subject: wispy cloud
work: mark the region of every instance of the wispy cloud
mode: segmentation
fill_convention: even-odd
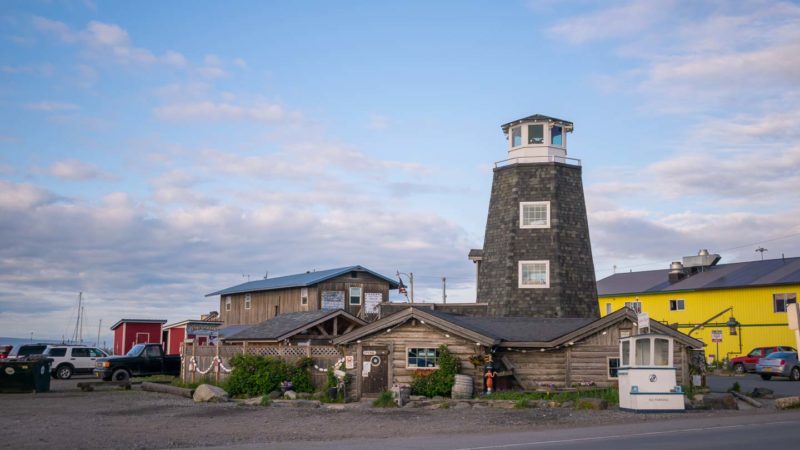
[[[169,104],[156,107],[153,111],[155,117],[161,120],[247,120],[261,122],[276,122],[299,118],[299,114],[286,111],[282,105],[273,103],[260,103],[249,105],[245,105],[222,102],[206,101],[199,101],[195,102],[189,102]]]
[[[48,167],[46,171],[49,175],[64,179],[81,181],[103,179],[113,179],[114,177],[109,173],[98,168],[94,165],[82,161],[74,160],[67,160],[57,162]]]
[[[27,103],[23,105],[24,108],[29,110],[49,112],[54,112],[76,110],[81,109],[78,105],[71,103],[62,102],[46,101],[41,102]]]

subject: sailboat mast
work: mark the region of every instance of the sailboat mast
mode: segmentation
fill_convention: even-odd
[[[77,311],[77,315],[74,332],[73,331],[72,341],[76,344],[79,337],[79,331],[81,319],[82,309],[82,292],[79,292],[78,304]]]
[[[100,334],[102,323],[102,317],[99,321],[98,328],[97,337],[95,345],[96,347],[100,347],[99,338],[100,338]]]

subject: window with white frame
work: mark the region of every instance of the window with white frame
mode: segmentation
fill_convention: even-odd
[[[351,287],[349,290],[349,304],[352,305],[360,305],[361,303],[362,292],[361,287]]]
[[[251,309],[251,296],[250,294],[246,294],[244,298],[244,309],[248,310]]]
[[[642,306],[641,302],[637,301],[633,301],[635,302],[625,302],[625,307],[630,309],[637,313],[641,313],[642,311]]]
[[[532,124],[528,126],[527,130],[528,132],[528,144],[544,144],[544,124]]]
[[[512,128],[511,132],[512,138],[512,147],[517,147],[522,145],[522,128],[518,126],[519,127],[516,127]]]
[[[225,299],[225,311],[231,311],[231,307],[232,301],[231,296],[227,296]]]
[[[301,295],[301,302],[300,300],[301,305],[307,305],[308,303],[308,289],[306,288],[301,288],[300,297]]]
[[[407,368],[438,368],[438,363],[439,351],[435,348],[407,348]]]
[[[531,202],[520,202],[520,228],[550,228],[550,201],[533,201]]]
[[[618,372],[620,365],[620,357],[607,357],[607,366],[608,370],[607,373],[609,379],[618,379]]]
[[[670,299],[669,302],[670,311],[681,311],[685,310],[685,303],[683,299]]]
[[[549,288],[549,261],[545,260],[541,261],[519,261],[519,288]]]
[[[775,313],[785,313],[787,310],[787,306],[790,304],[796,303],[796,293],[782,293],[778,294],[773,294],[773,307]]]
[[[612,312],[612,304],[610,303],[606,303],[606,315],[611,314]]]

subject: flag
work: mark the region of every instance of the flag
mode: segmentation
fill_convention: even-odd
[[[407,290],[404,284],[403,283],[401,278],[399,278],[399,285],[398,290],[400,294],[407,294]]]

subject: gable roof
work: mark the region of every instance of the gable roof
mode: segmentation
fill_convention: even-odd
[[[487,346],[552,348],[585,338],[599,331],[625,319],[636,322],[636,314],[628,308],[623,308],[600,319],[580,318],[540,318],[518,317],[478,317],[460,316],[433,310],[426,310],[410,307],[333,340],[334,344],[344,344],[402,323],[412,318],[427,321],[442,329]],[[703,348],[704,343],[656,321],[651,321],[651,331],[668,335],[692,348]]]
[[[505,134],[509,128],[523,122],[532,121],[552,121],[560,124],[567,127],[572,128],[575,126],[572,122],[548,116],[540,114],[535,114],[519,119],[515,120],[505,124],[501,125],[502,130]]]
[[[247,282],[231,287],[207,294],[206,297],[217,295],[224,295],[251,292],[300,287],[306,287],[318,284],[327,280],[341,276],[354,271],[359,272],[364,272],[381,279],[389,283],[390,289],[397,289],[399,285],[397,281],[358,265],[345,267],[304,273]]]
[[[668,277],[669,270],[657,270],[614,274],[597,282],[598,295],[603,296],[698,290],[789,284],[800,284],[800,257],[786,258],[743,262],[717,265],[706,268],[704,272],[696,273],[674,283],[670,283]]]
[[[115,329],[124,323],[134,323],[155,324],[163,324],[167,323],[167,320],[145,319],[120,319],[119,321],[110,327],[111,331]]]
[[[348,313],[342,309],[335,310],[322,310],[297,312],[282,314],[226,337],[225,341],[243,341],[248,340],[271,341],[282,341],[326,321],[338,316],[342,316],[351,321],[363,326],[367,323],[359,318]]]

